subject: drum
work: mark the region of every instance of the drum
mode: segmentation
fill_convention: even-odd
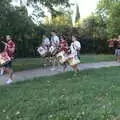
[[[76,65],[80,63],[80,61],[76,55],[72,54],[70,54],[69,56],[68,54],[67,60],[70,66],[72,66]]]
[[[7,52],[4,52],[0,53],[0,65],[3,65],[9,62],[10,60],[11,62],[11,58],[9,57]]]
[[[40,46],[40,48],[39,46],[37,50],[41,56],[45,56],[47,53],[47,48],[42,46]]]
[[[57,55],[56,55],[60,63],[62,64],[67,60],[67,56],[64,51],[59,52]]]
[[[58,52],[57,51],[56,47],[52,46],[49,48],[49,52],[53,55],[54,55]]]

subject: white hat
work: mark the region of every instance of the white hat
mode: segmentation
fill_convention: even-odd
[[[10,35],[7,35],[6,38],[8,40],[10,40],[11,39]]]

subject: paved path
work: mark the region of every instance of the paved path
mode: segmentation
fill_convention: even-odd
[[[42,68],[31,70],[24,71],[20,72],[16,72],[15,75],[15,79],[18,81],[22,81],[28,79],[32,79],[36,77],[49,76],[58,74],[63,72],[63,70],[62,66],[59,66],[56,70],[52,71],[50,67],[46,68]],[[82,70],[93,69],[105,67],[120,66],[120,63],[118,62],[113,61],[111,62],[105,62],[89,63],[79,64],[79,69]],[[4,85],[6,77],[6,75],[2,76],[0,76],[0,85]],[[68,69],[68,71],[71,71],[72,70],[69,66]]]

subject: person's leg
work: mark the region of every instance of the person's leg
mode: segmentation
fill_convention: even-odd
[[[66,70],[67,68],[67,62],[64,62],[63,67],[64,72],[68,71]]]
[[[117,59],[119,63],[120,61],[120,49],[118,49],[118,59]]]
[[[118,53],[116,48],[115,50],[116,62],[118,59]]]
[[[77,64],[71,67],[73,68],[73,69],[76,73],[80,71],[79,70]]]
[[[6,63],[5,70],[8,74],[8,81],[7,79],[6,84],[9,84],[13,82],[13,74],[12,65],[12,61],[10,61],[7,65]]]
[[[13,79],[13,70],[10,68],[5,68],[5,70],[8,74],[8,79],[14,80]]]
[[[80,51],[77,51],[77,55],[79,60],[80,60]]]
[[[4,73],[4,67],[1,67],[0,70],[0,75],[1,77]]]

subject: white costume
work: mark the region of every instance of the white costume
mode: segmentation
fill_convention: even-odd
[[[51,42],[52,46],[57,47],[55,46],[59,46],[59,37],[57,36],[52,36],[51,38]]]
[[[50,41],[48,37],[47,37],[43,39],[43,45],[45,46],[49,46],[50,45]]]
[[[72,42],[70,47],[71,53],[72,54],[77,55],[77,51],[81,49],[81,45],[79,41],[76,41]]]

